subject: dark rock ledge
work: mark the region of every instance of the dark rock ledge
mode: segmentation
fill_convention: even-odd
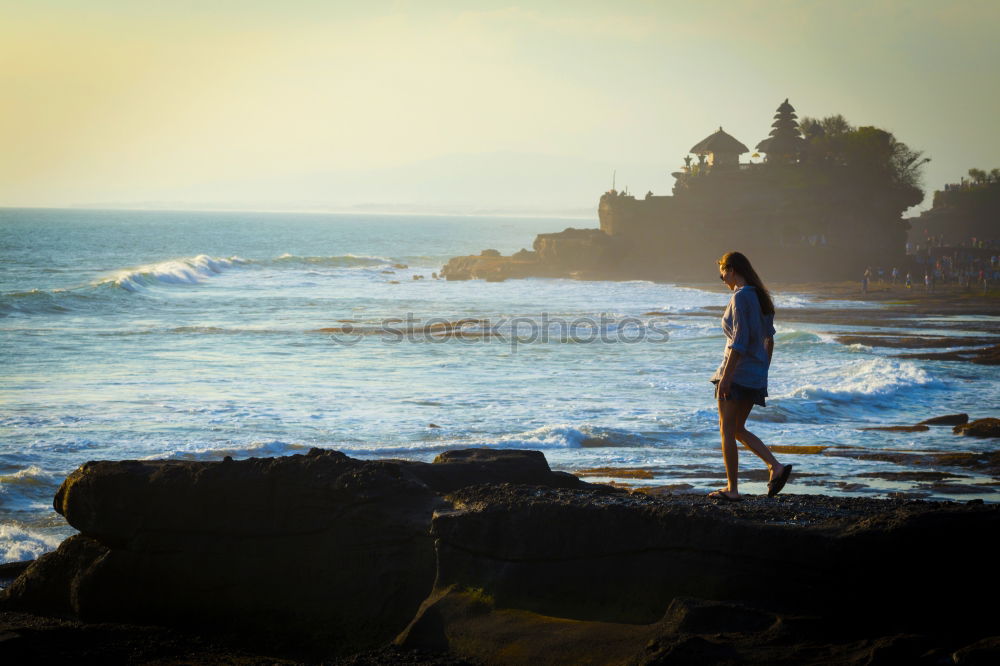
[[[578,229],[570,227],[561,232],[538,234],[533,244],[533,250],[523,249],[506,257],[492,249],[483,250],[479,255],[452,257],[441,270],[440,275],[448,280],[483,279],[487,281],[501,281],[512,278],[543,277],[562,277],[592,280],[611,280],[634,279],[645,276],[650,270],[643,270],[625,259],[629,245],[597,229]]]
[[[1000,526],[1000,506],[787,495],[719,504],[700,496],[649,496],[586,482],[550,469],[539,451],[446,451],[433,464],[394,460],[364,461],[316,448],[307,455],[225,462],[135,461],[87,463],[65,480],[54,505],[80,533],[34,563],[0,596],[0,655],[53,661],[67,655],[166,663],[282,663],[339,659],[344,663],[770,663],[977,663],[997,657],[997,626],[976,601],[995,598],[999,585],[987,568],[991,538]]]

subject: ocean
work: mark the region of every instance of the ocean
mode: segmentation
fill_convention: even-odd
[[[640,466],[654,475],[628,483],[673,486],[677,492],[705,492],[724,484],[711,378],[725,345],[717,315],[684,314],[728,302],[726,287],[702,290],[645,281],[611,282],[540,278],[500,282],[435,280],[432,276],[451,257],[493,248],[505,254],[529,247],[537,233],[598,226],[596,220],[406,215],[0,209],[0,562],[29,559],[54,548],[74,531],[52,508],[52,497],[65,475],[89,460],[167,458],[197,460],[291,455],[322,446],[362,458],[391,457],[430,460],[446,449],[473,447],[541,449],[555,470]],[[879,496],[899,492],[936,500],[1000,500],[1000,487],[966,469],[945,469],[934,484],[895,473],[930,469],[865,458],[860,452],[991,451],[991,442],[955,437],[947,427],[919,434],[860,431],[863,426],[907,424],[950,412],[996,417],[1000,401],[994,368],[963,363],[893,358],[899,350],[836,343],[836,332],[880,330],[782,322],[781,312],[814,304],[804,295],[780,293],[768,408],[754,410],[749,426],[768,444],[828,447],[818,454],[778,454],[798,472],[786,492]],[[762,469],[762,463],[744,449],[740,469]],[[764,481],[741,481],[741,492],[764,493]],[[823,307],[858,308],[857,302],[824,302]],[[915,321],[914,330],[933,333],[933,323]],[[716,281],[716,266],[708,265],[703,280]]]

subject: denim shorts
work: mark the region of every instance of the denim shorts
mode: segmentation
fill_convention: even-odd
[[[720,398],[718,391],[719,380],[713,380],[712,382],[715,386],[715,395],[716,399],[737,400],[735,401],[745,400],[749,400],[762,407],[766,406],[765,399],[768,394],[766,388],[753,388],[735,383],[731,384],[730,392],[728,398]]]

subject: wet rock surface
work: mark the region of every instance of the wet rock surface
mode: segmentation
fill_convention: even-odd
[[[1000,437],[1000,419],[994,418],[976,419],[970,423],[958,425],[954,426],[954,433],[962,435],[976,437]]]
[[[500,281],[510,278],[541,277],[570,277],[584,279],[626,279],[633,274],[634,267],[621,261],[628,247],[599,229],[579,229],[570,227],[560,232],[538,234],[533,243],[533,251],[523,249],[509,256],[504,256],[492,249],[484,250],[478,255],[468,255],[451,258],[441,270],[441,276],[449,280],[483,279],[489,281]]]
[[[843,335],[834,337],[837,342],[845,345],[858,344],[874,347],[905,348],[946,348],[979,346],[996,343],[996,338],[979,337],[925,336],[899,336],[887,334],[869,334],[865,335]]]
[[[943,416],[930,418],[920,422],[918,425],[938,426],[957,425],[968,423],[970,417],[965,413],[961,413],[959,414],[945,415]]]
[[[907,354],[897,354],[897,358],[921,360],[945,360],[970,362],[983,365],[1000,365],[1000,344],[992,346],[966,350],[958,350],[946,352]]]
[[[1000,476],[1000,451],[972,452],[940,452],[914,453],[902,451],[884,451],[864,452],[849,450],[830,450],[826,455],[851,457],[861,460],[871,460],[895,463],[908,466],[949,467],[973,471],[994,477]]]
[[[996,595],[998,585],[990,576],[962,586],[931,583],[927,572],[967,571],[970,554],[988,552],[986,542],[1000,525],[1000,506],[786,494],[721,504],[700,495],[649,494],[586,483],[568,474],[551,471],[541,452],[473,450],[444,452],[433,464],[394,460],[363,461],[318,449],[298,457],[215,462],[156,461],[89,463],[68,478],[56,498],[56,507],[82,532],[25,570],[0,598],[0,653],[60,659],[71,643],[94,659],[183,660],[187,663],[529,663],[877,663],[915,663],[956,653],[987,654],[994,629],[972,601]]]

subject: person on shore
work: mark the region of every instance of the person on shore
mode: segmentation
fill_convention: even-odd
[[[912,287],[912,276],[910,272],[907,272],[905,278],[905,286],[908,290]]]
[[[773,324],[775,310],[771,296],[747,258],[740,252],[729,252],[718,261],[720,278],[734,292],[722,317],[722,327],[727,340],[722,363],[712,377],[718,406],[721,443],[728,484],[725,488],[710,493],[709,497],[734,502],[741,498],[738,489],[738,453],[736,442],[741,442],[765,462],[769,469],[768,496],[773,496],[782,490],[791,473],[792,465],[779,463],[770,450],[759,438],[744,428],[747,418],[755,404],[765,406],[769,365],[772,356],[775,330]]]

